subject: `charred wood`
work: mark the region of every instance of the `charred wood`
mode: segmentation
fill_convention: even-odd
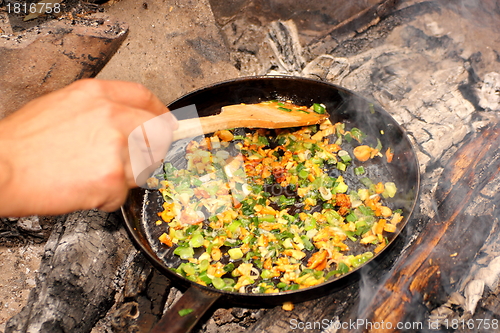
[[[16,246],[21,244],[40,243],[47,241],[53,226],[61,217],[52,217],[30,216],[29,217],[17,218],[0,218],[0,246]]]
[[[36,288],[31,291],[28,303],[19,314],[14,317],[7,323],[6,332],[89,332],[99,319],[103,316],[114,301],[114,296],[118,287],[116,282],[121,280],[120,276],[125,271],[124,267],[130,252],[134,251],[121,225],[121,221],[116,214],[110,214],[97,211],[83,211],[71,214],[57,224],[46,245],[36,283]]]
[[[115,303],[101,322],[95,326],[99,331],[114,332],[149,332],[163,314],[167,296],[172,290],[170,281],[156,270],[151,265],[141,253],[137,252],[133,254],[132,259],[125,269],[124,282],[123,286],[115,297]]]

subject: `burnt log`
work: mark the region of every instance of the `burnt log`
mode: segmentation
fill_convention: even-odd
[[[450,159],[443,171],[435,195],[437,204],[435,215],[428,222],[418,237],[400,257],[388,275],[383,285],[378,288],[369,302],[361,304],[362,312],[351,313],[350,319],[359,318],[371,323],[391,323],[380,329],[371,329],[364,326],[353,331],[391,331],[387,327],[396,327],[397,323],[422,321],[428,316],[428,311],[441,302],[444,295],[448,295],[457,290],[459,282],[488,236],[497,216],[494,208],[499,199],[498,195],[489,198],[480,195],[488,184],[500,175],[500,126],[487,128],[465,143]],[[477,210],[478,203],[482,201],[481,206],[490,206],[490,210]],[[423,310],[416,314],[415,308]]]
[[[31,291],[27,304],[20,313],[8,321],[5,332],[90,332],[96,323],[108,310],[113,303],[115,294],[119,287],[118,283],[123,277],[128,258],[135,252],[122,226],[119,216],[98,211],[80,211],[60,218],[46,245],[36,282],[37,287]]]
[[[396,8],[400,1],[401,0],[382,0],[362,10],[331,28],[324,36],[331,36],[336,39],[350,37],[365,30],[369,27],[376,24],[384,17],[391,13]],[[317,40],[312,42],[312,44],[317,43]]]
[[[94,328],[99,331],[116,332],[149,332],[161,317],[163,313],[165,304],[167,303],[167,296],[172,293],[171,282],[163,275],[153,268],[147,260],[139,251],[132,255],[132,259],[126,262],[122,269],[125,273],[123,279],[123,285],[115,297],[115,303],[110,309],[107,314]]]
[[[152,267],[145,257],[133,247],[123,227],[121,215],[117,213],[110,214],[98,211],[84,211],[54,218],[56,222],[45,249],[36,281],[36,286],[31,292],[26,305],[19,313],[8,321],[5,332],[89,332],[96,328],[110,332],[148,332],[162,315],[171,284],[169,280]]]

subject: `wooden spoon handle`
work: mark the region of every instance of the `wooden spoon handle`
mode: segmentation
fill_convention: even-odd
[[[215,132],[219,130],[229,129],[231,128],[238,127],[238,125],[244,126],[243,123],[238,121],[238,119],[230,119],[233,117],[227,117],[223,114],[217,115],[190,119],[180,120],[178,129],[174,131],[173,136],[173,141],[187,138],[191,138],[202,134],[206,134]]]
[[[184,120],[179,121],[179,127],[173,134],[174,141],[181,139],[190,138],[203,134],[212,133],[219,130],[229,129],[238,127],[261,128],[275,129],[280,128],[300,126],[305,126],[319,123],[329,116],[326,112],[319,114],[311,110],[304,107],[298,107],[291,104],[286,104],[286,109],[275,102],[264,102],[256,104],[241,104],[226,106],[223,107],[220,114],[213,116],[203,117]]]

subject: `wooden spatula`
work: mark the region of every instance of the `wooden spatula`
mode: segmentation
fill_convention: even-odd
[[[297,106],[290,103],[280,102],[272,101],[274,102],[264,102],[256,104],[241,104],[222,107],[222,111],[219,115],[183,120],[179,121],[179,127],[174,133],[173,141],[200,135],[200,127],[204,135],[210,133],[220,130],[242,127],[253,128],[266,128],[271,129],[292,127],[305,126],[319,123],[329,117],[322,105],[316,104],[310,108],[303,106]]]

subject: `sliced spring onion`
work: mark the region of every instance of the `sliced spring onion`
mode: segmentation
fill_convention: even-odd
[[[178,311],[179,316],[181,316],[182,317],[187,315],[193,312],[194,310],[190,308],[185,308],[187,309],[182,309]]]
[[[395,195],[397,191],[397,187],[396,187],[395,183],[391,182],[386,182],[385,185],[385,190],[383,194],[385,198],[386,197],[393,198]]]
[[[340,150],[338,153],[338,155],[342,160],[345,163],[347,163],[351,161],[352,159],[348,152],[344,150]],[[345,171],[344,169],[343,171]]]
[[[223,289],[226,285],[225,281],[222,278],[218,277],[214,277],[212,280],[212,285],[217,289]]]
[[[312,107],[314,112],[315,112],[319,114],[324,114],[326,112],[326,108],[324,104],[314,103]]]
[[[346,193],[348,189],[348,185],[343,182],[340,183],[334,187],[334,191],[337,193]]]
[[[344,274],[348,272],[349,272],[349,268],[345,263],[341,262],[340,262],[337,267],[337,272],[338,270],[340,274]]]
[[[271,270],[266,269],[262,270],[262,271],[260,275],[263,279],[270,279],[275,276],[274,275]]]
[[[356,128],[352,128],[350,131],[351,136],[355,139],[360,143],[362,143],[366,136],[360,129]]]
[[[354,173],[357,175],[361,175],[365,173],[365,170],[363,166],[359,166],[359,167],[354,168]]]
[[[202,232],[196,231],[198,232],[193,233],[189,242],[189,245],[193,248],[197,248],[203,246],[205,240],[201,233]]]
[[[179,256],[180,258],[185,260],[193,257],[194,255],[194,251],[192,247],[178,247],[174,250],[174,254]]]

